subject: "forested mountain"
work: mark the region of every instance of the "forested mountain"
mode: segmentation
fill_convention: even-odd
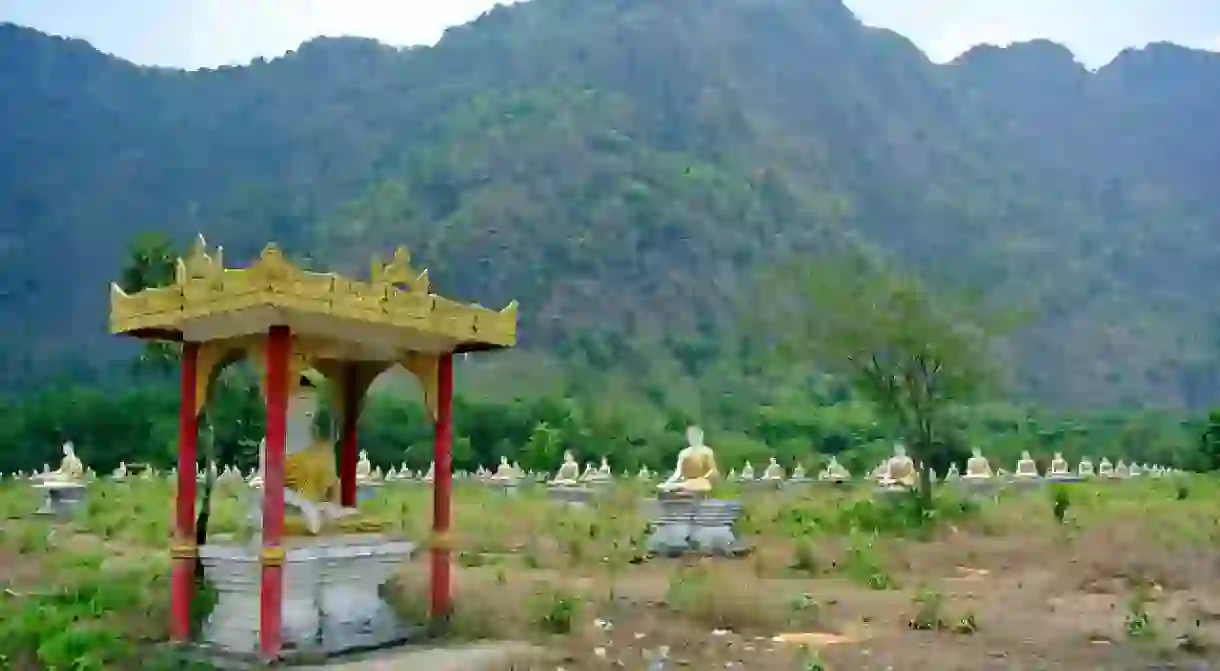
[[[1036,309],[1037,318],[1014,342],[1020,392],[1057,405],[1140,404],[1202,406],[1220,400],[1220,367],[1213,288],[1220,279],[1220,56],[1164,44],[1128,51],[1091,73],[1063,47],[1044,41],[974,49],[948,65],[936,65],[900,34],[863,26],[839,0],[534,0],[495,10],[447,33],[435,48],[396,49],[363,39],[316,39],[280,60],[195,72],[137,67],[76,42],[9,25],[0,26],[0,322],[9,375],[73,355],[106,356],[106,290],[135,234],[158,229],[183,242],[201,230],[236,263],[272,239],[326,267],[364,269],[369,253],[408,243],[441,292],[497,306],[517,297],[527,346],[603,365],[622,365],[670,352],[694,373],[736,353],[734,307],[751,299],[753,273],[784,253],[834,244],[863,245],[905,261],[937,281],[970,284]]]

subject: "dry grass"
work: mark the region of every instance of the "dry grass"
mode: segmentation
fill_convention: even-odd
[[[1080,485],[1071,489],[1072,504],[1062,525],[1053,517],[1048,492],[1007,493],[962,509],[948,507],[930,529],[905,524],[864,491],[742,492],[748,510],[742,526],[756,550],[745,559],[641,560],[647,516],[639,504],[643,492],[627,486],[588,510],[560,507],[537,491],[510,498],[476,486],[460,487],[455,503],[455,638],[533,640],[555,649],[559,658],[536,668],[594,669],[641,668],[662,647],[690,668],[792,669],[797,668],[872,669],[1136,669],[1157,660],[1216,659],[1220,635],[1220,487],[1200,476],[1181,499],[1175,483],[1147,481],[1113,486]],[[101,487],[81,518],[50,533],[43,521],[7,521],[0,544],[0,582],[11,584],[35,579],[41,556],[105,556],[108,564],[163,557],[172,488],[162,482]],[[371,508],[396,520],[398,534],[425,539],[431,503],[425,487],[386,486]],[[421,616],[427,600],[427,559],[423,552],[394,581],[394,600],[405,614]],[[220,499],[213,529],[223,533],[240,533],[241,508],[231,492]],[[0,499],[1,512],[30,505],[29,493],[10,487]],[[780,634],[802,634],[787,642],[772,640]]]

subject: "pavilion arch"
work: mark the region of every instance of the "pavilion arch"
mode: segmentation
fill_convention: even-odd
[[[171,635],[180,642],[188,639],[194,568],[199,556],[194,543],[195,474],[198,418],[222,369],[238,360],[249,357],[257,366],[259,386],[267,406],[259,631],[259,651],[265,659],[279,656],[282,646],[284,471],[287,401],[306,368],[319,372],[341,392],[335,396],[341,423],[339,470],[342,506],[356,505],[357,420],[369,387],[379,374],[400,364],[418,379],[435,426],[433,530],[430,544],[432,582],[431,610],[433,617],[443,620],[452,612],[449,533],[452,477],[452,382],[454,354],[507,348],[516,344],[517,303],[495,312],[476,304],[462,304],[431,293],[427,272],[413,269],[407,249],[399,247],[390,263],[373,262],[369,281],[306,271],[290,263],[275,245],[268,245],[254,264],[244,269],[224,268],[220,247],[210,252],[201,236],[187,257],[177,261],[174,284],[128,294],[115,284],[111,288],[111,332],[143,339],[182,343],[177,497],[172,580]]]

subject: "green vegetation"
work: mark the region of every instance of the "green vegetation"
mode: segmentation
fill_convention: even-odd
[[[452,29],[436,47],[400,50],[357,39],[315,39],[281,60],[193,73],[138,68],[74,43],[13,26],[0,26],[1,102],[13,132],[0,135],[0,371],[8,389],[43,381],[54,371],[79,381],[111,375],[102,365],[126,355],[104,331],[104,286],[119,277],[124,245],[141,230],[162,230],[179,246],[200,230],[241,264],[271,239],[317,266],[364,270],[369,253],[409,243],[441,292],[495,306],[521,301],[523,334],[534,364],[612,369],[646,387],[659,381],[748,394],[733,306],[760,300],[754,275],[791,251],[865,248],[892,258],[937,285],[978,287],[994,301],[1036,306],[1036,319],[1007,345],[1018,397],[1058,408],[1208,407],[1220,401],[1214,306],[1207,289],[1216,283],[1217,135],[1199,120],[1220,117],[1217,56],[1162,44],[1127,52],[1097,72],[1087,72],[1061,47],[1044,41],[972,51],[953,64],[934,66],[905,38],[861,25],[838,0],[720,0],[714,13],[700,1],[537,0],[496,9],[469,25]],[[578,375],[584,385],[604,387],[603,378]]]

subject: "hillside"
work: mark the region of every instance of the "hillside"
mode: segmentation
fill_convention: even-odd
[[[897,33],[864,27],[838,0],[673,0],[531,0],[451,30],[436,47],[401,50],[360,39],[317,39],[280,60],[192,73],[136,67],[74,42],[0,25],[0,314],[6,364],[11,375],[71,355],[104,358],[114,348],[104,329],[106,287],[135,233],[160,229],[185,242],[196,230],[225,245],[229,260],[251,255],[269,238],[331,267],[362,268],[369,252],[406,242],[444,292],[494,305],[519,298],[527,346],[604,365],[625,365],[667,349],[696,374],[734,349],[732,307],[749,298],[751,274],[782,253],[832,244],[866,245],[901,258],[939,281],[972,283],[1003,297],[1037,302],[1040,318],[1016,342],[1020,392],[1055,405],[1155,404],[1197,407],[1220,401],[1220,362],[1210,289],[1220,278],[1220,191],[1211,188],[1220,166],[1220,56],[1165,44],[1126,52],[1096,72],[1086,71],[1065,48],[1046,42],[974,50],[940,67]]]

